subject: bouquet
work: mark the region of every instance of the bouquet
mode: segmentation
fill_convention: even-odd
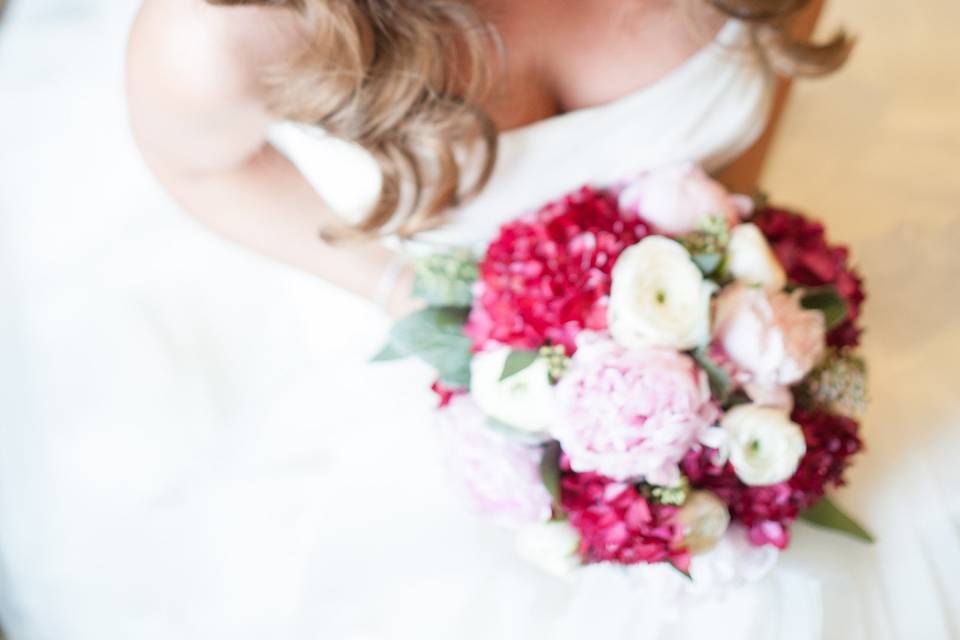
[[[717,553],[782,550],[789,545],[791,523],[800,518],[868,540],[870,535],[829,500],[828,491],[841,485],[852,457],[863,449],[857,420],[865,405],[865,366],[856,353],[861,333],[858,321],[864,297],[861,278],[849,265],[847,249],[828,244],[822,225],[799,214],[730,193],[694,165],[685,164],[648,172],[608,189],[583,188],[503,226],[481,257],[464,252],[431,255],[418,261],[416,292],[428,307],[398,322],[377,361],[417,355],[437,370],[438,412],[452,467],[471,502],[485,515],[518,529],[518,551],[548,571],[562,575],[588,564],[661,565],[693,577]]]

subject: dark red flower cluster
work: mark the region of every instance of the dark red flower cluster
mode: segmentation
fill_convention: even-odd
[[[581,533],[580,555],[588,562],[608,561],[625,564],[669,562],[684,572],[689,571],[690,553],[683,545],[683,529],[677,517],[678,508],[649,501],[631,484],[619,483],[594,473],[574,473],[563,463],[565,470],[561,478],[561,506],[568,515],[571,525]]]
[[[637,218],[621,214],[614,194],[589,188],[584,188],[517,221],[504,225],[480,265],[479,285],[466,330],[478,350],[488,341],[495,341],[517,349],[535,349],[547,343],[563,345],[569,354],[573,354],[575,336],[584,329],[601,330],[606,329],[606,308],[610,289],[612,269],[621,252],[650,233],[649,228]]]
[[[849,465],[849,458],[861,450],[863,446],[858,434],[859,424],[853,420],[821,410],[796,409],[791,418],[802,427],[806,440],[807,450],[792,479],[775,485],[751,487],[743,484],[737,477],[731,464],[720,465],[716,463],[716,450],[691,451],[681,466],[693,487],[711,490],[727,503],[733,518],[748,527],[751,541],[757,545],[772,544],[782,549],[789,543],[789,526],[802,511],[812,506],[824,495],[827,488],[844,484],[843,474]]]
[[[854,347],[858,345],[862,331],[857,322],[865,295],[861,276],[848,264],[848,251],[846,247],[828,244],[822,224],[790,211],[772,208],[767,208],[757,213],[753,220],[768,239],[791,282],[807,287],[833,285],[848,305],[848,316],[844,323],[832,330],[828,336],[828,343],[835,347]]]

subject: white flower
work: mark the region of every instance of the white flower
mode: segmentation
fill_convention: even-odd
[[[553,521],[551,522],[526,525],[519,530],[515,539],[515,548],[518,555],[533,566],[551,575],[562,578],[567,577],[582,563],[576,553],[580,543],[580,535],[567,521]]]
[[[747,222],[733,228],[727,250],[728,268],[730,274],[737,280],[749,285],[761,287],[768,290],[780,291],[786,286],[787,280],[783,267],[775,256],[764,235],[756,225]]]
[[[772,544],[758,545],[752,544],[749,538],[748,531],[743,525],[732,523],[728,528],[725,534],[710,551],[696,555],[691,559],[690,572],[692,578],[691,591],[695,593],[716,593],[723,589],[737,587],[756,582],[764,578],[775,565],[780,551]]]
[[[550,381],[548,364],[545,359],[539,357],[529,366],[501,381],[504,366],[511,351],[508,347],[497,347],[476,354],[471,363],[471,393],[477,405],[490,417],[509,426],[525,432],[538,433],[547,431],[553,422],[554,392]]]
[[[789,479],[795,472],[799,462],[806,450],[805,440],[801,427],[790,420],[788,413],[778,408],[753,405],[741,405],[729,410],[722,420],[721,425],[729,437],[728,443],[730,460],[739,479],[749,486],[759,486],[775,484]]]
[[[678,517],[684,531],[684,545],[694,554],[701,553],[713,548],[725,533],[730,522],[730,516],[726,504],[710,491],[695,491],[690,494],[680,510]]]
[[[608,314],[609,330],[617,342],[628,348],[658,346],[687,350],[705,343],[709,333],[710,299],[716,285],[704,279],[685,248],[677,242],[661,236],[650,236],[625,250],[620,256],[613,270],[611,292]]]

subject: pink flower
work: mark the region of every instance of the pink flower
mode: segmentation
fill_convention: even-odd
[[[540,472],[542,447],[524,444],[496,431],[486,424],[486,417],[467,395],[454,395],[445,409],[438,411],[444,446],[448,455],[449,465],[474,508],[482,515],[490,517],[503,524],[514,525],[548,521],[552,513],[552,498],[543,483]]]
[[[713,332],[714,339],[729,359],[743,373],[741,381],[752,399],[761,404],[785,405],[792,401],[786,388],[798,382],[814,367],[825,351],[825,319],[820,311],[802,309],[797,293],[771,292],[741,284],[735,284],[725,288],[716,301],[715,320]]]
[[[693,444],[697,443],[719,416],[719,411],[711,399],[707,377],[690,357],[672,350],[653,348],[624,349],[604,334],[583,333],[578,341],[578,351],[557,387],[558,418],[553,433],[569,457],[571,467],[578,472],[596,471],[617,480],[623,480],[642,477],[652,484],[673,485],[679,480],[678,464]]]
[[[567,461],[562,460],[563,474],[561,478],[561,503],[572,524],[581,534],[580,554],[586,562],[612,562],[627,564],[669,562],[686,572],[690,565],[690,553],[684,546],[683,539],[684,535],[683,526],[678,516],[679,508],[647,501],[633,485],[616,482],[594,473],[575,473],[570,471]]]
[[[830,331],[827,338],[831,347],[856,347],[862,331],[857,323],[865,296],[861,277],[850,265],[847,247],[828,244],[822,224],[808,219],[801,215],[785,210],[769,208],[758,213],[752,221],[759,227],[769,241],[777,257],[787,273],[789,280],[796,284],[809,287],[832,284],[848,305],[848,317],[842,324]]]
[[[606,192],[585,188],[503,227],[498,237],[490,245],[480,267],[480,275],[466,332],[478,351],[492,341],[516,349],[535,349],[548,343],[564,346],[570,355],[575,349],[575,336],[584,329],[601,330],[606,328],[606,314],[613,266],[622,251],[649,234],[647,226],[636,217],[621,214],[614,196]]]
[[[712,216],[724,219],[733,227],[752,206],[748,199],[732,195],[719,183],[712,179],[698,166],[688,163],[683,163],[644,173],[626,186],[619,196],[620,207],[625,211],[637,215],[654,227],[656,232],[668,235],[681,235],[694,231],[705,218]]]

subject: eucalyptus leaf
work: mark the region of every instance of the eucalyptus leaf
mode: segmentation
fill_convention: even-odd
[[[410,354],[401,350],[392,342],[388,342],[371,360],[371,362],[377,363],[393,361],[405,358],[410,356]]]
[[[537,351],[511,351],[506,360],[499,380],[503,381],[531,366],[537,359],[539,355]]]
[[[722,404],[726,403],[730,395],[732,384],[730,378],[722,368],[710,358],[705,349],[701,348],[693,352],[693,357],[707,374],[713,396]]]
[[[553,499],[555,507],[555,511],[559,511],[561,500],[560,479],[561,475],[560,468],[560,462],[561,448],[559,442],[553,441],[545,446],[540,466],[540,473],[545,487]]]
[[[720,266],[723,260],[723,254],[718,252],[711,252],[709,253],[700,253],[692,256],[692,260],[705,276],[709,276],[715,273]]]
[[[866,529],[845,513],[827,497],[823,497],[814,505],[799,515],[801,519],[815,525],[847,534],[857,539],[870,543],[874,543],[874,537]]]
[[[470,381],[471,343],[463,330],[468,314],[468,309],[453,307],[429,307],[403,318],[395,324],[391,332],[391,343],[386,355],[397,353],[414,355],[437,369],[441,382],[452,386],[468,388]]]
[[[806,309],[822,311],[825,318],[827,329],[831,330],[842,324],[848,314],[847,304],[832,285],[803,290],[801,305]]]

